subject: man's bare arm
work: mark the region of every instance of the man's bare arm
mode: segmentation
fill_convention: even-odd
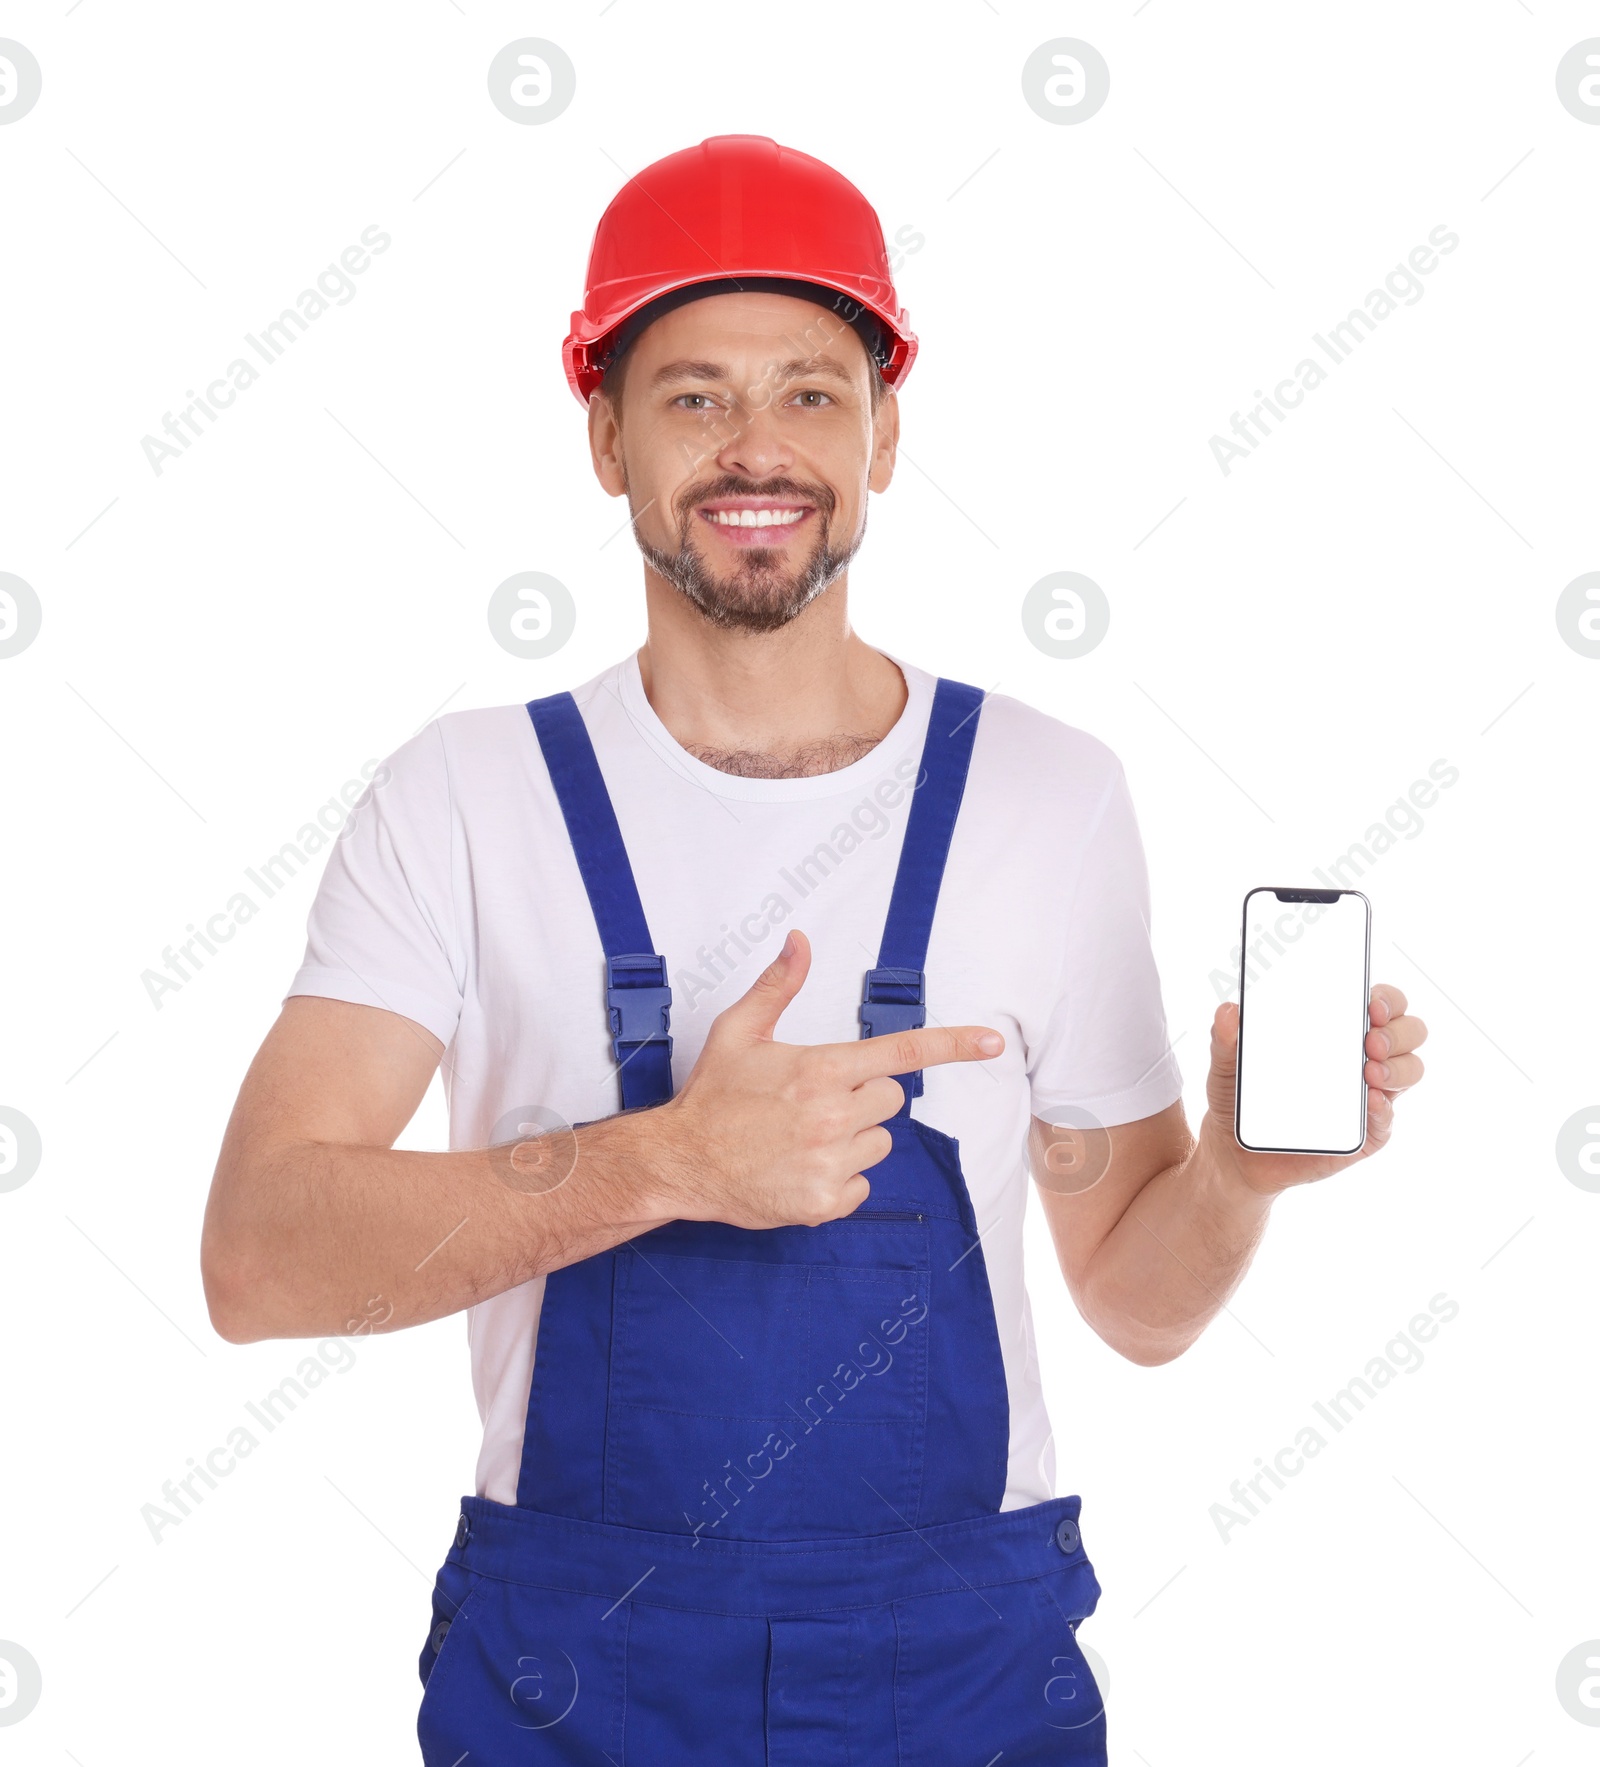
[[[1146,1366],[1170,1361],[1191,1345],[1241,1281],[1264,1231],[1271,1199],[1236,1190],[1191,1135],[1181,1102],[1150,1117],[1109,1129],[1075,1130],[1033,1120],[1030,1142],[1033,1169],[1064,1277],[1080,1313],[1103,1340],[1131,1361]]]
[[[1427,1034],[1422,1020],[1407,1014],[1404,993],[1389,984],[1373,988],[1364,1074],[1368,1088],[1367,1139],[1352,1156],[1275,1154],[1241,1149],[1233,1136],[1232,1116],[1238,1041],[1238,1007],[1220,1006],[1213,1022],[1206,1111],[1197,1137],[1191,1135],[1181,1102],[1138,1122],[1093,1130],[1058,1127],[1033,1119],[1029,1153],[1062,1270],[1079,1311],[1102,1338],[1128,1359],[1147,1366],[1173,1360],[1193,1343],[1241,1282],[1264,1232],[1273,1198],[1285,1189],[1320,1180],[1380,1151],[1392,1133],[1394,1099],[1422,1077],[1422,1060],[1414,1053]]]
[[[394,1150],[392,1143],[410,1121],[438,1064],[444,1046],[417,1023],[393,1013],[319,997],[289,998],[247,1074],[224,1139],[202,1232],[202,1272],[213,1324],[229,1340],[347,1334],[355,1321],[380,1317],[386,1330],[439,1318],[657,1225],[671,1217],[644,1200],[640,1169],[631,1156],[637,1128],[621,1117],[583,1130],[583,1158],[570,1134],[484,1151],[441,1153]]]
[[[844,1044],[803,1046],[776,1041],[776,1021],[809,972],[810,951],[804,935],[792,932],[779,958],[715,1022],[682,1090],[668,1103],[484,1152],[399,1152],[391,1145],[415,1112],[442,1054],[442,1045],[413,1021],[378,1009],[311,997],[290,998],[247,1074],[219,1158],[202,1234],[202,1272],[214,1326],[233,1342],[399,1328],[445,1316],[674,1219],[714,1220],[751,1228],[820,1224],[853,1211],[870,1191],[864,1172],[887,1156],[893,1141],[882,1125],[904,1102],[895,1076],[940,1062],[989,1059],[1004,1040],[984,1027],[934,1028]]]

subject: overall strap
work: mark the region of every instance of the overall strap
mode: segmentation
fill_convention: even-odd
[[[965,785],[984,694],[980,689],[941,678],[936,686],[921,763],[880,948],[878,966],[866,973],[860,1016],[864,1038],[926,1025],[925,959],[939,891]],[[923,1092],[921,1071],[900,1078],[907,1095],[900,1115],[908,1115],[910,1100]]]
[[[615,813],[583,719],[570,692],[528,702],[527,708],[543,752],[596,921],[606,960],[605,998],[624,1110],[663,1103],[672,1097],[670,1017],[671,996],[664,957],[656,953]]]

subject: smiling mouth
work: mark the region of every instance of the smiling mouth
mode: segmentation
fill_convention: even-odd
[[[741,504],[730,502],[712,506],[701,506],[696,513],[726,539],[737,545],[780,544],[803,525],[815,512],[811,506],[796,504]]]

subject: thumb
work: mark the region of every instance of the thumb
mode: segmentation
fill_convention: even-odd
[[[1239,1008],[1235,1003],[1225,1002],[1218,1008],[1213,1020],[1207,1088],[1208,1107],[1220,1117],[1231,1121],[1233,1115],[1239,1036]]]
[[[811,957],[809,942],[798,929],[790,931],[777,957],[756,979],[744,996],[719,1014],[713,1025],[711,1035],[727,1036],[730,1032],[746,1038],[772,1038],[781,1015],[796,995],[808,974]]]

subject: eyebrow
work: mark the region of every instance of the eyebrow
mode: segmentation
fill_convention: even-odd
[[[687,381],[728,381],[731,377],[726,366],[708,360],[682,359],[664,365],[651,379],[652,388],[661,388]],[[853,379],[844,367],[828,357],[796,358],[778,364],[778,378],[785,383],[804,378],[824,378],[846,387],[854,387]]]

